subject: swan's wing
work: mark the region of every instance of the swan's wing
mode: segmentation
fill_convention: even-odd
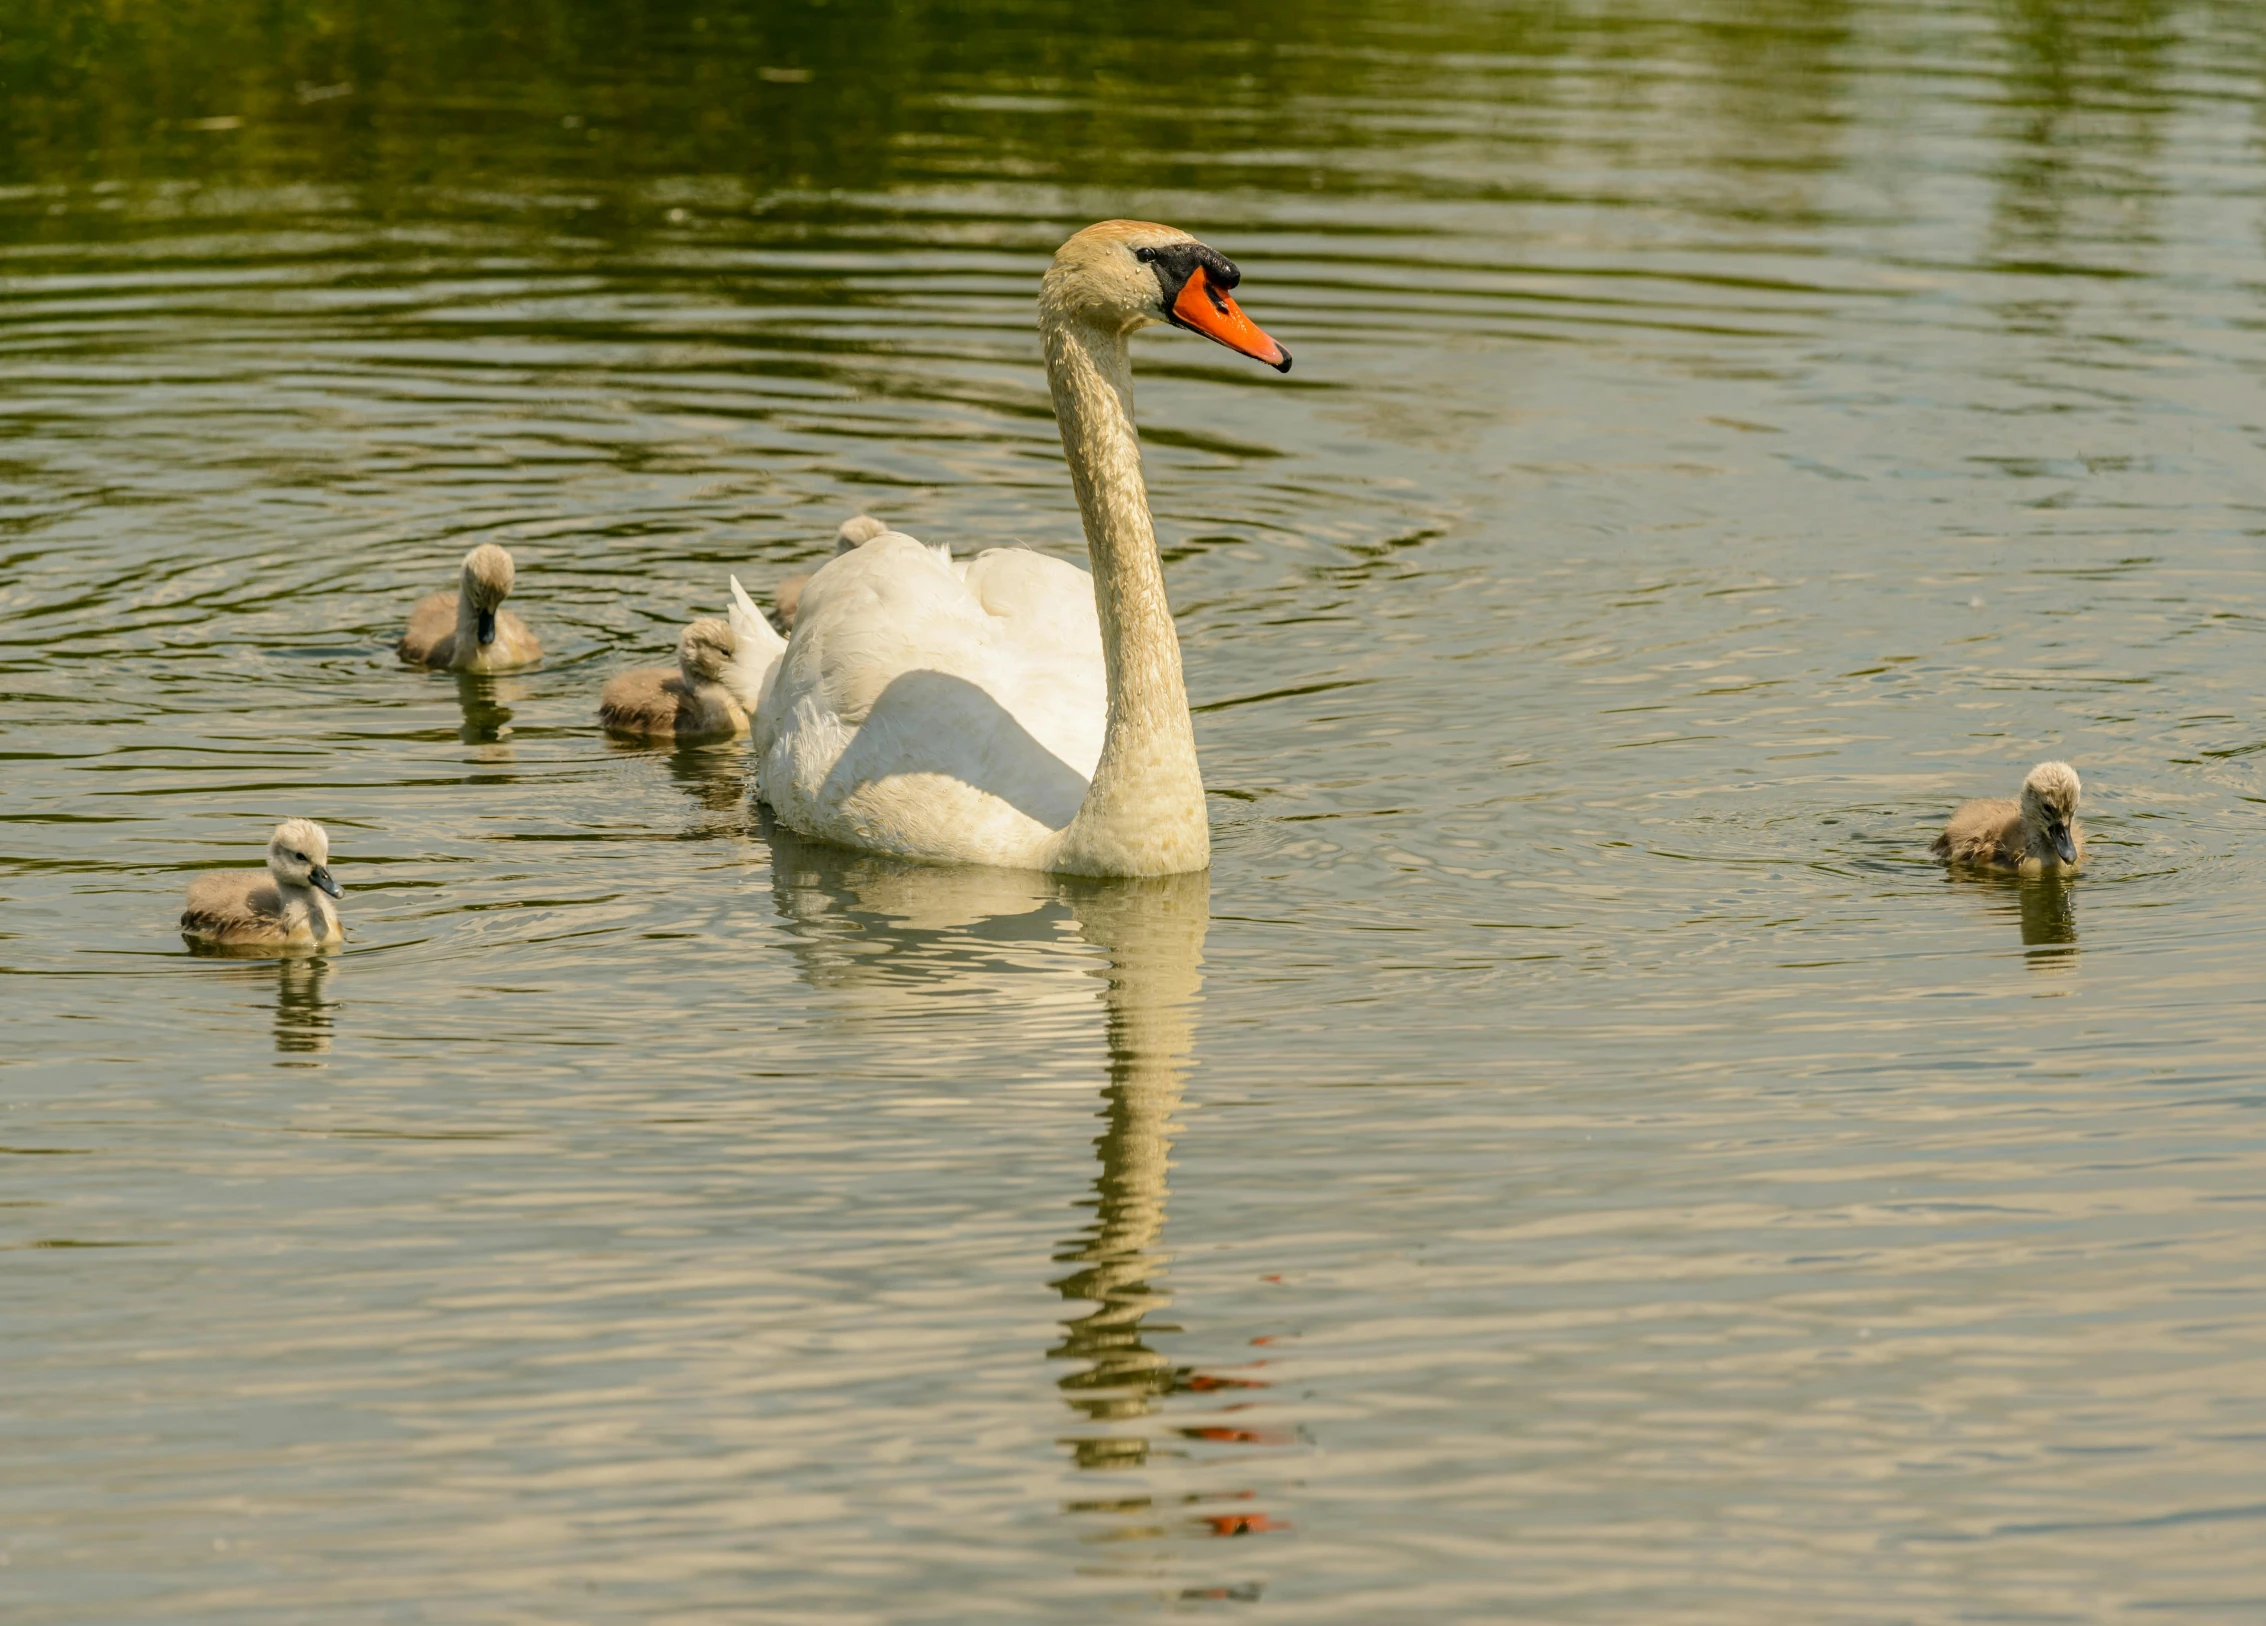
[[[722,683],[752,718],[776,675],[787,648],[787,640],[780,635],[753,602],[736,576],[730,578],[732,601],[726,612],[736,640],[733,660],[722,676]]]
[[[932,670],[980,682],[990,630],[980,604],[966,591],[955,571],[929,548],[905,534],[888,532],[825,564],[805,585],[780,682],[793,690],[796,703],[808,702],[849,727],[863,722],[881,690],[907,670]]]
[[[1092,579],[1087,572],[1063,560],[1022,548],[1002,548],[983,551],[967,565],[966,586],[990,617],[992,660],[988,686],[1032,735],[1089,780],[1098,762],[1106,723],[1107,704],[1102,645]]]
[[[1103,655],[1093,582],[1087,571],[1065,561],[1020,546],[984,550],[965,566],[965,586],[997,624],[998,637],[1022,650],[1051,652],[1097,662]]]
[[[1073,567],[1035,555],[963,570],[909,537],[890,533],[835,559],[813,576],[755,731],[761,794],[791,828],[864,847],[918,856],[1010,864],[1034,862],[1043,842],[1075,816],[1098,756],[1106,704],[1090,579]],[[987,582],[1003,615],[995,615],[969,583]],[[1064,614],[1084,618],[1086,629],[1049,626]]]

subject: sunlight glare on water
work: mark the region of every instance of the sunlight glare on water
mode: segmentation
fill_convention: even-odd
[[[2266,1049],[2260,224],[2266,22],[2210,0],[1653,0],[1172,8],[1019,4],[642,9],[589,0],[121,8],[57,0],[0,29],[0,1000],[9,1397],[0,1576],[10,1621],[1056,1620],[1842,1622],[2255,1620],[2266,1606]],[[1240,263],[1244,307],[1298,356],[1287,378],[1168,331],[1135,343],[1146,460],[1212,803],[1210,875],[1127,885],[911,867],[800,843],[748,803],[742,749],[631,750],[595,732],[603,679],[666,659],[684,622],[815,562],[858,510],[963,552],[1009,540],[1084,559],[1032,330],[1037,274],[1071,230],[1119,214],[1186,226]],[[195,872],[244,865],[285,815],[325,822],[350,932],[343,953],[285,962],[190,956],[173,923]],[[2046,756],[2082,771],[2093,858],[2075,884],[1947,879],[1926,845],[1954,802],[2013,789]],[[495,679],[407,671],[390,651],[406,610],[482,540],[510,547],[544,663]]]

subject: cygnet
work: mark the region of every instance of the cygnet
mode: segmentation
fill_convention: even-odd
[[[330,901],[342,895],[327,866],[329,840],[322,826],[308,819],[290,819],[277,826],[268,845],[266,871],[220,871],[199,876],[189,887],[179,927],[185,937],[205,943],[283,948],[315,948],[342,941],[341,916]]]
[[[2077,773],[2066,763],[2051,760],[2034,766],[2024,781],[2019,802],[2003,799],[1976,799],[1959,806],[1931,850],[1955,864],[2009,869],[2028,873],[2073,871],[2083,863],[2086,839],[2075,817],[2082,787]]]
[[[693,622],[683,633],[678,648],[678,671],[652,667],[623,673],[610,680],[602,692],[598,716],[608,731],[691,744],[732,738],[748,729],[748,715],[720,681],[731,662],[738,643],[731,627],[722,619],[706,618]]]
[[[803,589],[815,572],[804,572],[783,579],[775,592],[773,617],[781,632],[791,634]],[[844,521],[838,531],[833,554],[838,557],[889,531],[888,525],[871,516],[861,514]]]
[[[490,672],[526,665],[541,658],[540,643],[519,618],[500,608],[514,586],[514,564],[508,552],[495,544],[483,544],[473,549],[462,562],[459,592],[432,594],[415,606],[397,651],[407,664],[466,672]]]

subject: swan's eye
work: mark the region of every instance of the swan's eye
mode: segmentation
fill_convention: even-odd
[[[1133,250],[1134,258],[1143,263],[1154,263],[1158,257],[1158,252],[1154,247],[1142,246]]]

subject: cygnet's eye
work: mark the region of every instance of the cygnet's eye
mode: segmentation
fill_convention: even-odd
[[[310,861],[304,853],[293,853],[292,856],[299,862],[306,863]]]

